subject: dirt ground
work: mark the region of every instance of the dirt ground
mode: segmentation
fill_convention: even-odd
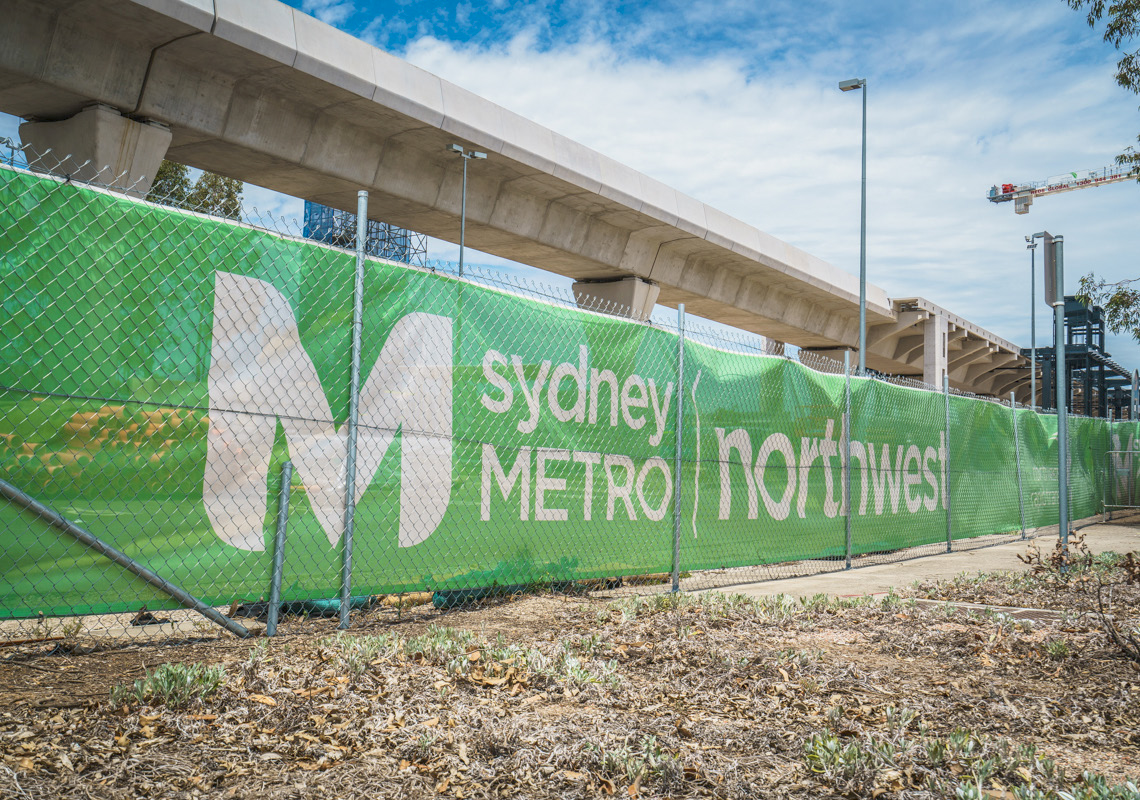
[[[52,641],[0,654],[0,798],[40,798],[665,797],[1062,797],[1137,797],[1123,782],[1140,777],[1140,666],[1108,641],[1092,610],[1094,582],[1120,582],[1123,568],[1104,558],[1085,578],[1049,572],[973,577],[911,587],[907,597],[855,600],[726,597],[722,595],[536,596],[465,610],[373,610],[347,635],[335,635],[332,620],[287,620],[276,639],[250,642],[224,636],[166,644],[131,641],[82,654]],[[160,679],[130,698],[120,689],[169,663],[223,666],[217,687],[200,698],[180,699]],[[1111,613],[1124,630],[1138,622],[1140,585],[1113,588]],[[1037,620],[1020,620],[953,605],[978,601],[1058,610]]]

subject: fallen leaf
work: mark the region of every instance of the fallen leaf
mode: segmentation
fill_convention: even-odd
[[[271,697],[261,694],[249,694],[249,700],[261,704],[272,707],[277,705],[277,701]]]

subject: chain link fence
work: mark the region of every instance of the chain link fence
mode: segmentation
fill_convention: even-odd
[[[685,317],[633,321],[625,308],[579,306],[569,290],[520,279],[503,269],[395,263],[303,238],[298,227],[248,214],[234,220],[138,200],[61,175],[49,158],[31,163],[13,151],[0,170],[0,641],[144,631],[197,635],[217,624],[245,636],[242,613],[276,622],[278,613],[330,615],[343,626],[380,597],[427,591],[438,608],[525,591],[702,589],[832,570],[1057,531],[1056,418],[902,379],[852,377],[848,365]],[[1134,424],[1075,418],[1070,423],[1074,519],[1105,510],[1103,467],[1110,452],[1132,451]]]

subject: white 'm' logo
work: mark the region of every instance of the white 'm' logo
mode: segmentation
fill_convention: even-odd
[[[263,551],[269,462],[278,419],[283,425],[291,456],[311,506],[331,544],[343,536],[348,426],[333,424],[330,406],[311,359],[301,343],[296,318],[286,298],[267,282],[218,270],[216,278],[211,361],[208,380],[210,412],[203,499],[214,532],[228,544],[246,550]],[[419,312],[408,314],[396,323],[360,392],[356,492],[359,501],[398,431],[402,427],[399,544],[407,547],[424,541],[437,529],[449,504],[452,485],[452,319]]]

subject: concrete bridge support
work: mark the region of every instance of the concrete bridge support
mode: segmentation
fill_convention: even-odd
[[[170,128],[160,124],[130,119],[112,107],[97,103],[88,106],[69,118],[57,121],[32,121],[21,124],[19,131],[21,140],[29,147],[29,160],[35,168],[37,161],[47,169],[72,176],[78,180],[102,184],[136,197],[144,197],[150,189],[172,139]]]
[[[656,284],[637,277],[623,277],[625,278],[577,281],[571,286],[579,307],[642,320],[648,319],[652,312],[659,296],[660,288]]]
[[[923,382],[930,386],[941,387],[948,368],[948,344],[949,322],[946,315],[940,313],[936,313],[926,320],[924,330],[923,357]]]

